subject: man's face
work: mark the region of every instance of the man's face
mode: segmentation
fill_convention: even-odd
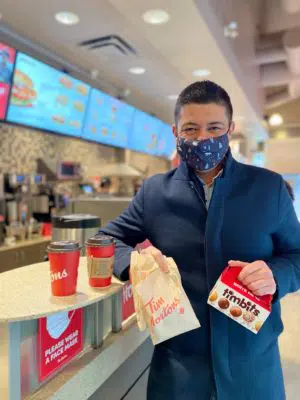
[[[180,113],[177,125],[173,125],[173,132],[175,136],[185,138],[192,141],[195,140],[204,140],[213,137],[217,137],[222,135],[227,132],[230,134],[234,131],[234,123],[230,122],[224,106],[215,103],[203,104],[194,104],[196,103],[183,106]]]

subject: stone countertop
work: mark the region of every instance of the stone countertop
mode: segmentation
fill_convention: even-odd
[[[47,237],[38,237],[33,239],[29,239],[22,241],[18,241],[11,245],[1,245],[0,248],[0,252],[6,251],[14,249],[17,250],[20,248],[21,248],[38,244],[51,241],[51,236]]]
[[[0,274],[0,322],[9,322],[35,319],[59,312],[72,310],[83,307],[102,300],[111,296],[121,290],[124,284],[113,276],[112,286],[107,288],[95,289],[89,286],[88,279],[86,258],[82,257],[80,261],[77,290],[77,295],[63,298],[52,297],[51,292],[49,268],[49,263],[45,262],[32,265],[6,272]]]

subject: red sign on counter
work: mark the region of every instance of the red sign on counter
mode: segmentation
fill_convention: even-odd
[[[132,290],[132,286],[131,282],[129,282],[124,285],[122,295],[122,321],[124,321],[129,318],[129,317],[135,313],[134,303]]]
[[[79,309],[68,312],[62,312],[51,315],[45,318],[39,319],[39,332],[38,339],[39,361],[39,380],[42,381],[64,366],[73,358],[83,350],[83,310]]]

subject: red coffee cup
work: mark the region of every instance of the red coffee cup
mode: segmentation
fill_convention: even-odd
[[[61,296],[61,297],[74,295],[76,293],[78,274],[78,270],[80,254],[80,246],[78,242],[74,241],[59,241],[55,242],[52,242],[47,249],[50,263],[51,291],[53,296]]]
[[[91,287],[105,287],[110,286],[113,272],[114,257],[115,251],[115,243],[114,239],[110,236],[98,235],[87,240],[86,245],[86,252],[87,256],[88,266],[89,283]]]

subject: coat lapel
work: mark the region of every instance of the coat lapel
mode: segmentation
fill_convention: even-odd
[[[232,191],[232,186],[236,177],[236,171],[238,164],[233,158],[230,150],[229,150],[224,167],[223,174],[216,180],[213,194],[207,216],[205,233],[206,232],[205,248],[206,260],[207,276],[209,288],[212,287],[220,275],[229,260],[225,260],[222,251],[222,234],[224,214],[227,196]],[[185,162],[181,162],[180,166],[176,170],[174,174],[174,179],[178,181],[183,181],[192,182],[192,176],[191,171]]]
[[[213,194],[208,212],[206,224],[206,256],[207,276],[209,287],[212,287],[226,266],[226,263],[230,260],[225,260],[222,251],[222,233],[225,208],[228,195],[231,191],[235,176],[235,171],[237,164],[229,151],[224,168],[223,174],[216,180]]]

